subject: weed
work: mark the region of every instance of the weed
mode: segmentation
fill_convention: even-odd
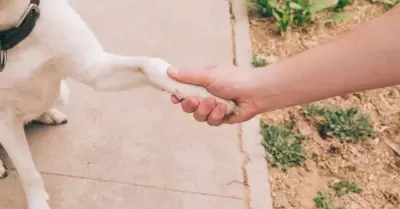
[[[322,116],[325,114],[325,108],[316,106],[315,104],[311,103],[312,104],[303,105],[303,107],[301,109],[301,114],[305,117]]]
[[[400,3],[400,0],[379,0],[379,2],[383,3],[385,5],[386,9],[391,9],[399,3]]]
[[[333,11],[338,12],[340,11],[345,7],[354,3],[354,0],[338,0],[337,4],[336,5],[333,9]]]
[[[267,65],[268,64],[266,60],[258,57],[257,55],[253,55],[252,65],[257,68],[258,67],[263,67]]]
[[[338,12],[336,13],[335,13],[330,17],[330,21],[331,20],[339,22],[344,21],[350,20],[349,19],[354,17],[354,14],[350,13],[346,13]]]
[[[371,129],[370,120],[368,115],[362,114],[355,108],[350,108],[346,110],[340,107],[322,108],[317,107],[314,105],[309,105],[302,109],[303,116],[310,117],[314,118],[317,128],[319,135],[324,139],[331,135],[335,136],[343,142],[345,141],[350,142],[358,142],[374,136],[373,130]]]
[[[295,133],[290,129],[283,127],[273,125],[269,125],[261,122],[261,134],[263,138],[261,145],[265,148],[266,152],[266,157],[269,162],[274,166],[280,165],[282,170],[286,171],[288,167],[292,167],[300,165],[306,160],[306,156],[303,149],[301,143],[304,138],[302,134]]]
[[[302,26],[314,20],[317,13],[326,10],[331,9],[336,12],[338,12],[344,7],[352,3],[355,0],[339,0],[337,4],[332,4],[332,1],[328,0],[272,0],[257,0],[254,2],[246,2],[245,5],[254,9],[263,17],[273,17],[276,21],[279,28],[281,32],[286,32],[291,25],[294,24],[300,26]],[[332,20],[337,20],[341,21],[348,18],[350,15],[344,14],[336,14],[331,17]],[[382,0],[385,1],[391,1],[389,0]]]
[[[291,4],[292,4],[291,0],[285,0],[285,5],[283,9],[278,8],[280,7],[275,7],[272,11],[274,17],[277,21],[277,23],[279,27],[282,32],[286,32],[290,24],[292,23],[293,19]]]
[[[254,2],[244,2],[245,6],[251,7],[257,10],[260,15],[264,17],[272,17],[273,15],[273,11],[277,6],[277,2],[274,0],[257,0]]]
[[[296,25],[302,26],[309,22],[314,20],[314,18],[317,13],[330,8],[334,5],[328,0],[313,0],[315,1],[309,0],[295,0],[298,6],[294,7],[295,11],[294,16],[294,21]]]
[[[334,205],[329,197],[327,197],[327,195],[319,191],[314,199],[315,204],[317,209],[344,209],[344,207],[338,207]]]
[[[336,195],[340,197],[351,192],[351,193],[360,194],[362,190],[358,187],[356,183],[348,180],[344,180],[334,184],[332,187],[333,190],[335,190]]]
[[[321,136],[326,136],[328,132],[333,132],[331,133],[342,141],[342,142],[346,140],[346,138],[352,138],[352,141],[358,142],[363,140],[368,137],[373,137],[373,131],[371,130],[369,118],[368,116],[360,113],[358,111],[356,108],[351,108],[346,111],[342,108],[332,108],[325,112],[325,120],[318,124],[318,131]]]

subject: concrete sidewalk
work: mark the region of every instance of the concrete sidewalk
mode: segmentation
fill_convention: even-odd
[[[51,199],[52,209],[126,209],[130,208],[151,209],[238,209],[249,208],[243,170],[244,157],[241,150],[240,131],[239,126],[228,126],[215,128],[195,122],[191,116],[183,113],[179,106],[172,105],[169,101],[169,95],[149,88],[139,89],[116,93],[97,93],[82,84],[68,80],[71,91],[70,103],[62,110],[68,117],[69,121],[67,125],[52,127],[34,127],[27,130],[33,157],[38,169],[42,174]],[[232,32],[228,0],[183,0],[161,1],[154,0],[86,1],[72,0],[71,3],[93,30],[106,50],[126,55],[141,55],[159,57],[167,60],[174,65],[194,67],[212,64],[233,64]],[[11,168],[11,175],[5,180],[0,181],[0,209],[22,209],[27,207],[17,174]],[[5,159],[6,164],[12,167],[11,161]]]

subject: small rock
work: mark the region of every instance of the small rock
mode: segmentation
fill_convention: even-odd
[[[268,64],[272,64],[278,62],[279,58],[276,56],[270,55],[272,56],[268,56],[267,55],[266,60]]]
[[[376,176],[372,174],[368,177],[369,182],[370,181],[375,181],[376,180]]]

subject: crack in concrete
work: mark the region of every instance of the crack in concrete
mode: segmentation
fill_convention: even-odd
[[[243,175],[244,187],[244,193],[245,209],[251,209],[250,204],[250,189],[248,180],[248,176],[247,172],[246,167],[249,161],[249,154],[244,150],[243,143],[242,131],[242,127],[243,126],[239,125],[239,139],[240,145],[239,147],[241,152],[243,156],[243,161],[241,167]]]
[[[245,151],[243,147],[242,130],[241,124],[239,124],[238,128],[239,148],[240,152],[241,152],[243,157],[243,161],[241,165],[242,174],[243,176],[244,194],[244,204],[245,209],[250,209],[250,190],[248,182],[248,177],[246,168],[247,164],[249,161],[248,153]],[[237,55],[236,50],[237,52],[236,43],[236,33],[235,29],[236,19],[233,9],[233,4],[232,0],[228,0],[229,6],[229,12],[230,16],[232,40],[233,65],[237,66],[237,61],[236,57]]]
[[[197,195],[215,197],[224,198],[228,199],[243,200],[243,198],[234,196],[216,194],[199,192],[182,190],[177,189],[173,189],[151,185],[141,184],[111,180],[106,180],[104,179],[87,177],[75,175],[64,174],[49,172],[45,172],[41,171],[40,173],[43,175],[52,176],[57,176],[71,178],[76,179],[80,179],[92,181],[96,181],[106,183],[111,183],[118,184],[127,185],[145,188],[152,189],[162,190],[166,191],[182,193],[187,194]],[[14,169],[9,169],[9,171],[16,172],[16,170]]]
[[[235,15],[233,11],[233,5],[232,0],[228,0],[229,8],[230,20],[231,26],[231,31],[232,37],[231,35],[232,49],[233,59],[232,61],[233,65],[237,66],[236,53],[236,49],[235,32],[235,27],[236,19]]]

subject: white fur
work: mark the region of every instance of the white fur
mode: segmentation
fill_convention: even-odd
[[[98,91],[120,91],[152,84],[169,92],[179,92],[181,97],[190,96],[198,96],[202,97],[211,96],[204,88],[179,83],[169,78],[166,72],[169,66],[167,62],[159,58],[121,56],[103,51],[102,47],[82,19],[65,0],[42,0],[40,5],[41,15],[33,32],[23,41],[14,48],[8,51],[8,60],[5,70],[0,73],[0,141],[13,162],[19,175],[26,196],[29,209],[49,209],[47,192],[44,187],[42,179],[33,162],[23,128],[23,124],[35,120],[48,124],[59,124],[67,122],[66,116],[53,107],[58,104],[65,104],[68,99],[69,89],[63,81],[66,77],[71,77],[94,88]],[[29,0],[0,0],[0,29],[3,30],[17,22],[29,4]],[[228,113],[232,112],[235,107],[234,103],[214,97],[219,101],[228,104]],[[0,163],[0,173],[6,171]]]
[[[1,159],[0,160],[0,179],[2,179],[6,177],[7,177],[7,172],[6,168],[3,163]]]

